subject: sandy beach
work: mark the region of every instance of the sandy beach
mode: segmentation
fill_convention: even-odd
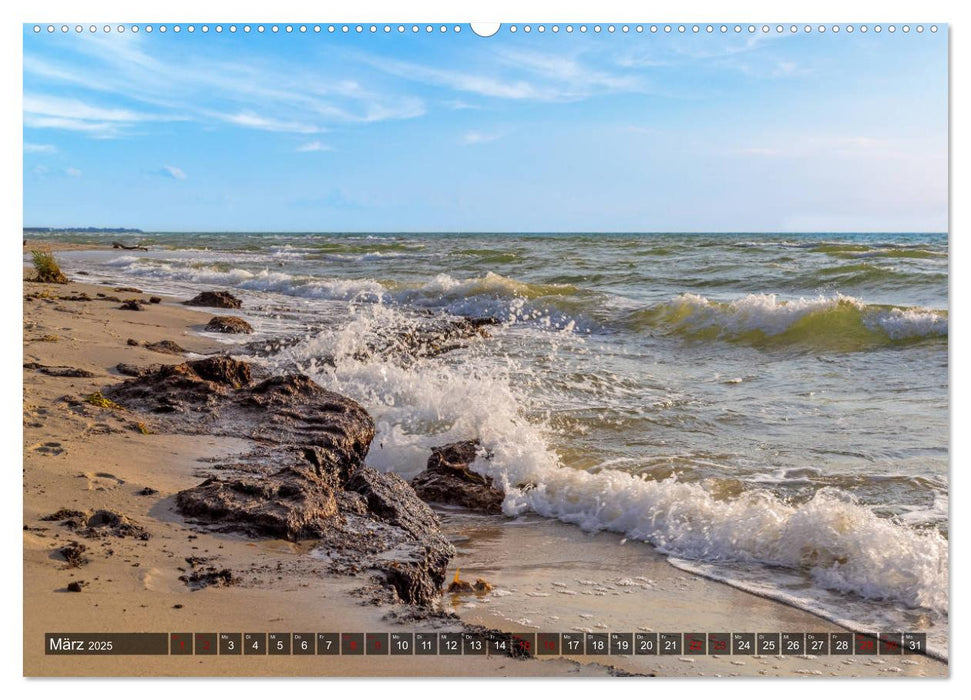
[[[62,657],[43,654],[44,632],[148,631],[227,632],[461,631],[468,624],[511,632],[550,631],[762,631],[831,632],[843,628],[806,612],[679,570],[648,546],[610,533],[586,534],[574,526],[533,516],[514,519],[438,508],[442,531],[458,552],[447,565],[450,577],[460,567],[463,579],[485,578],[495,589],[485,594],[444,595],[444,615],[413,616],[408,605],[372,601],[359,593],[365,575],[334,575],[312,551],[315,543],[216,531],[187,520],[176,507],[176,494],[210,477],[212,464],[254,447],[251,438],[171,433],[145,412],[93,405],[84,399],[126,379],[116,366],[174,365],[230,349],[226,344],[200,334],[214,311],[183,306],[184,299],[163,296],[135,311],[118,308],[125,299],[150,295],[77,280],[58,285],[31,283],[32,270],[24,269],[24,674],[30,676],[273,676],[595,676],[637,674],[664,676],[948,676],[947,664],[925,657],[760,656],[652,657],[623,656],[514,659],[500,656],[422,657],[287,656],[283,657]],[[105,510],[122,516],[134,530],[87,538],[48,517],[61,510],[90,514]],[[191,574],[210,569],[232,571],[232,585],[191,586]],[[172,340],[182,350],[165,352],[145,346]],[[61,550],[76,542],[84,547],[73,560]]]

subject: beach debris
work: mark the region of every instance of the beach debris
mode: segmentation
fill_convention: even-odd
[[[69,282],[68,278],[64,275],[51,252],[39,250],[33,250],[31,254],[36,275],[32,281],[40,283],[44,283],[65,284]]]
[[[154,433],[144,422],[135,421],[130,424],[130,427],[133,431],[143,435],[149,435]]]
[[[109,398],[105,397],[100,390],[84,397],[85,402],[98,407],[116,410],[124,410],[123,407]]]
[[[53,302],[57,300],[62,301],[71,301],[82,302],[93,301],[93,299],[84,292],[76,294],[57,295],[52,294],[49,290],[45,289],[40,292],[28,293],[24,295],[24,299],[33,301],[38,300],[44,300],[49,302]]]
[[[229,316],[214,316],[206,325],[205,330],[211,332],[242,334],[249,334],[253,332],[252,326],[245,320],[237,317]]]
[[[143,309],[142,308],[140,300],[135,298],[125,299],[121,304],[120,309],[123,310],[139,311]]]
[[[126,515],[105,509],[99,509],[90,514],[86,512],[63,508],[39,519],[43,521],[59,521],[61,525],[84,537],[92,539],[110,537],[133,537],[137,539],[146,540],[150,538],[150,534],[143,528],[132,521]]]
[[[145,487],[137,492],[137,495],[144,496],[149,496],[156,495],[160,492],[158,490],[151,487]]]
[[[179,577],[179,580],[184,582],[190,590],[198,590],[209,587],[225,587],[237,584],[240,580],[230,569],[226,568],[219,569],[211,565],[209,558],[192,556],[185,559],[190,568],[188,572]]]
[[[63,525],[68,522],[86,518],[86,514],[81,511],[66,508],[62,508],[57,511],[46,516],[41,517],[40,520],[53,522],[56,521],[61,521]]]
[[[177,355],[185,354],[186,350],[172,340],[162,340],[154,343],[146,343],[144,347],[152,351],[164,354]]]
[[[475,460],[480,450],[480,445],[478,441],[473,440],[453,443],[433,448],[427,464],[426,470],[412,479],[411,484],[422,499],[428,502],[451,505],[456,505],[480,512],[501,514],[504,494],[495,488],[492,478],[470,471],[469,467]]]
[[[136,347],[141,345],[141,343],[137,340],[132,338],[128,338],[126,342],[127,345]]]
[[[124,286],[120,287],[115,287],[114,290],[116,292],[123,292],[128,293],[141,294],[142,290],[138,288],[129,286]]]
[[[83,588],[88,586],[88,582],[81,580],[76,580],[68,583],[66,590],[69,592],[73,592],[77,593],[82,592]]]
[[[486,593],[490,592],[494,590],[494,586],[483,578],[477,578],[473,586],[474,590],[478,593]]]
[[[474,591],[474,587],[470,582],[460,579],[460,568],[457,568],[454,576],[448,587],[447,592],[450,593],[466,593]]]
[[[50,376],[80,378],[88,378],[96,376],[92,372],[82,369],[63,366],[46,366],[36,362],[30,362],[23,365],[24,369],[31,369]]]
[[[135,245],[126,245],[116,241],[111,244],[113,249],[133,250],[140,251],[148,251],[148,248],[137,244]]]
[[[149,299],[149,303],[152,304],[160,304],[162,300],[161,297],[157,296],[150,296]]]
[[[126,516],[120,513],[105,509],[101,509],[93,512],[80,528],[76,530],[82,536],[93,539],[111,537],[125,538],[130,537],[141,540],[150,540],[150,534],[142,527],[133,522]]]
[[[57,551],[64,559],[67,564],[67,568],[79,568],[88,563],[89,560],[83,556],[87,548],[85,545],[76,541],[72,541],[67,545],[62,547]]]
[[[185,305],[194,306],[200,306],[218,308],[238,309],[242,307],[242,301],[228,291],[205,291],[198,294],[190,300],[183,302]]]

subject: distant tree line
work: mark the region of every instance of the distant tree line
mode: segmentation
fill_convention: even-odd
[[[117,228],[83,227],[57,228],[47,227],[23,227],[24,234],[31,233],[135,233],[140,234],[144,232],[141,229],[133,228]]]

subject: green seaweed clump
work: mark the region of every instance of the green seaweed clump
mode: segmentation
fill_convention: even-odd
[[[103,408],[106,408],[114,410],[124,410],[122,406],[106,397],[99,391],[96,392],[85,397],[85,401],[90,404]]]

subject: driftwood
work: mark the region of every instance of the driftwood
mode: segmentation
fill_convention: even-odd
[[[145,251],[149,250],[146,247],[137,245],[129,246],[116,241],[112,243],[112,247],[115,249]]]

